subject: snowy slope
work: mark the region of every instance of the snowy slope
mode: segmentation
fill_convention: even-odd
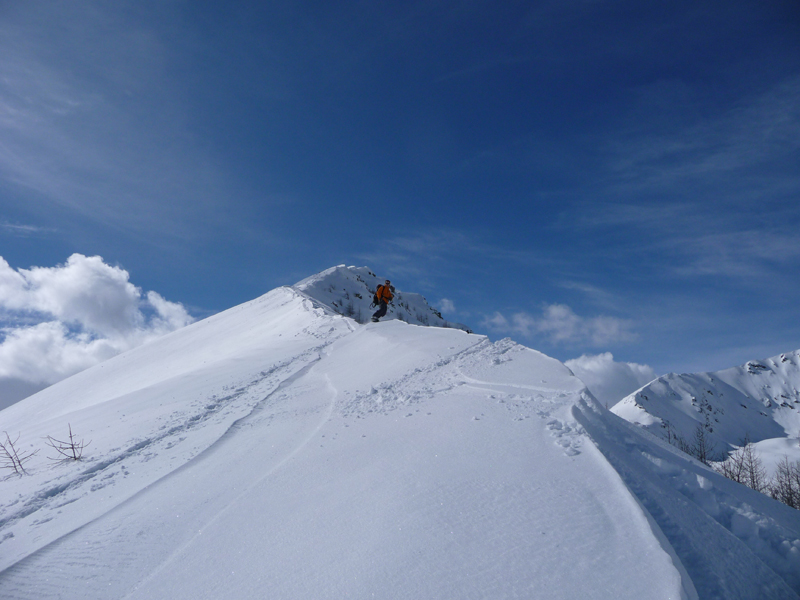
[[[664,441],[655,438],[639,427],[620,419],[597,404],[586,403],[576,409],[576,418],[657,526],[656,533],[666,537],[700,598],[751,599],[796,598],[800,588],[800,512],[722,476]]]
[[[377,276],[368,268],[339,265],[298,282],[294,288],[321,302],[340,314],[350,317],[360,323],[367,323],[378,307],[370,307],[373,295],[378,285],[383,284],[386,278]],[[465,325],[446,321],[439,311],[430,306],[424,297],[419,294],[395,290],[394,297],[382,321],[397,319],[408,323],[429,326],[456,328],[469,331]]]
[[[670,431],[691,441],[698,424],[703,425],[720,452],[727,451],[747,437],[754,442],[770,464],[777,461],[785,454],[792,460],[800,460],[800,354],[800,350],[764,360],[751,361],[742,366],[717,372],[678,375],[670,374],[659,378],[624,399],[611,409],[614,413],[663,437]]]
[[[294,287],[282,288],[101,364],[0,412],[1,429],[20,433],[21,443],[42,447],[41,436],[63,434],[68,426],[91,442],[81,463],[53,464],[41,452],[27,464],[29,475],[0,480],[0,596],[5,600],[62,598],[195,599],[304,598],[617,598],[796,598],[800,587],[800,513],[722,478],[603,409],[562,363],[507,340],[496,342],[452,328],[422,327],[394,320],[361,326]]]

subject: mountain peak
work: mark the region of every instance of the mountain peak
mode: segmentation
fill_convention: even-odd
[[[379,285],[386,281],[387,277],[379,277],[366,266],[361,267],[338,265],[306,278],[291,287],[297,291],[326,306],[337,313],[352,318],[361,324],[369,321],[376,308],[371,306],[373,295]],[[389,305],[387,313],[383,320],[398,320],[417,325],[460,329],[469,332],[469,328],[463,324],[447,321],[438,310],[431,306],[423,296],[417,293],[400,291],[395,289],[393,302]]]

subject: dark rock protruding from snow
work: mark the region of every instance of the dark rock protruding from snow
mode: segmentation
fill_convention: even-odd
[[[373,295],[379,285],[384,283],[387,277],[379,277],[368,268],[339,265],[302,280],[292,287],[343,315],[352,318],[360,323],[367,323],[377,308],[370,307]],[[425,298],[419,294],[395,289],[394,298],[383,321],[397,319],[411,324],[459,329],[470,332],[469,328],[463,324],[446,321],[438,310],[430,306]]]

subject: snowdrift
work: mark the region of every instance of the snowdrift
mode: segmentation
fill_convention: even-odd
[[[0,596],[5,599],[92,598],[154,599],[343,598],[615,598],[796,598],[800,587],[800,513],[728,481],[602,408],[562,363],[505,339],[496,343],[451,327],[425,327],[395,320],[361,326],[321,293],[344,295],[338,268],[291,287],[281,288],[103,363],[0,412],[0,428],[19,435],[24,448],[43,448],[25,465],[29,475],[0,480]],[[63,435],[68,427],[90,443],[81,462],[49,462],[41,438]]]

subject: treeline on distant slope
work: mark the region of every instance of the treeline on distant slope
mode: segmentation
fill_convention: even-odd
[[[737,448],[726,457],[724,453],[718,453],[702,422],[697,424],[692,440],[686,440],[667,425],[664,437],[670,443],[730,479],[782,502],[795,509],[800,509],[800,461],[791,462],[786,455],[778,465],[774,476],[770,478],[767,471],[752,442],[746,437]]]

